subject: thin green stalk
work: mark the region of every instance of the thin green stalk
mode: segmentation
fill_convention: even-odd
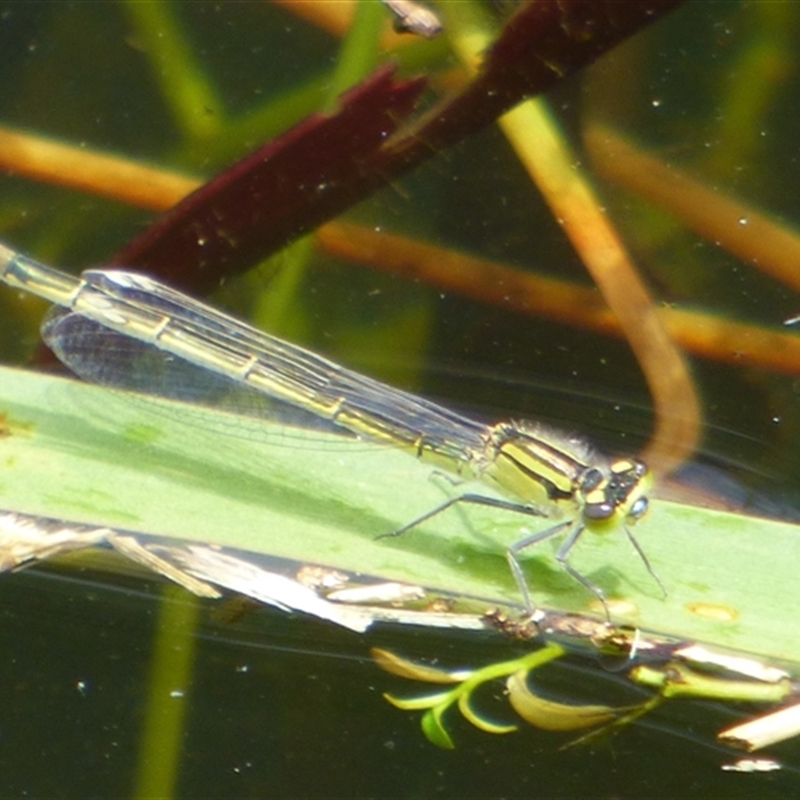
[[[140,748],[137,779],[133,797],[139,800],[166,799],[174,797],[180,767],[184,730],[194,656],[199,605],[199,600],[180,587],[170,584],[164,588],[155,637],[150,684]]]
[[[208,139],[222,128],[224,123],[224,105],[197,59],[176,15],[173,4],[164,0],[149,0],[145,3],[138,0],[128,0],[125,7],[143,47],[145,53],[151,61],[154,76],[160,84],[163,95],[181,131],[190,139]]]
[[[378,60],[380,48],[379,40],[382,24],[385,19],[385,11],[381,4],[372,0],[359,0],[351,27],[343,41],[327,99],[323,110],[330,111],[336,108],[339,95],[343,92],[363,79],[373,70]]]
[[[335,111],[340,94],[363,79],[373,70],[379,55],[379,37],[385,12],[382,6],[373,0],[359,0],[353,23],[342,43],[338,60],[322,111],[330,112]],[[256,322],[271,331],[286,336],[302,338],[303,318],[297,311],[295,299],[313,254],[313,244],[311,238],[306,238],[285,249],[280,255],[282,265],[280,271],[258,303],[255,312]]]

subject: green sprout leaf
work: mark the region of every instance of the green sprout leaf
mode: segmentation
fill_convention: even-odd
[[[665,698],[690,698],[711,699],[734,702],[775,703],[781,702],[791,695],[793,689],[791,680],[787,678],[772,683],[754,680],[735,680],[714,676],[702,675],[683,664],[673,663],[661,668],[643,665],[634,668],[628,673],[634,682],[659,689],[661,696]]]
[[[455,748],[454,742],[445,728],[442,721],[443,714],[447,707],[441,705],[427,711],[423,716],[421,722],[421,726],[426,738],[438,747],[451,750]]]
[[[470,701],[472,697],[471,693],[465,692],[458,697],[458,706],[460,711],[465,718],[476,727],[485,732],[493,734],[506,734],[517,730],[517,725],[504,725],[493,722],[479,714],[472,707]]]
[[[471,704],[472,695],[483,684],[511,674],[518,670],[528,671],[560,657],[565,652],[559,645],[549,645],[520,658],[491,664],[478,670],[444,673],[451,676],[460,674],[464,676],[458,685],[446,692],[409,699],[400,699],[388,694],[383,695],[391,704],[403,710],[415,710],[428,709],[422,720],[422,727],[427,738],[438,746],[451,749],[455,746],[443,725],[443,714],[456,703],[463,717],[480,730],[493,734],[506,734],[517,730],[517,725],[506,725],[494,722],[475,711]],[[373,653],[382,667],[401,676],[414,678],[418,665],[387,651],[375,649]],[[427,668],[420,665],[419,672],[424,675]],[[400,665],[399,670],[395,671],[396,665]]]
[[[507,684],[510,704],[519,715],[529,723],[540,729],[555,731],[567,731],[593,727],[611,722],[616,718],[619,712],[610,706],[600,705],[581,705],[565,704],[543,699],[532,692],[527,684],[528,670],[521,670],[508,677]]]
[[[448,706],[451,704],[452,692],[444,692],[437,694],[420,696],[413,698],[398,698],[388,693],[384,693],[384,697],[389,703],[402,710],[419,710],[432,708],[438,706]]]
[[[426,665],[413,662],[381,648],[372,648],[370,652],[377,665],[385,671],[403,678],[425,682],[445,684],[454,683],[461,683],[472,675],[472,671],[468,670],[449,671],[437,669]]]

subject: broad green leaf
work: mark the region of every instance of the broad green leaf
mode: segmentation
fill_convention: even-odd
[[[377,535],[393,531],[462,489],[401,451],[317,433],[300,435],[284,426],[207,410],[200,418],[189,407],[164,401],[144,406],[117,392],[3,367],[0,372],[0,508],[169,537],[195,540],[365,573],[503,603],[521,602],[506,563],[505,548],[524,533],[547,527],[548,521],[482,507],[456,507],[397,538],[375,540]],[[583,536],[574,549],[571,564],[621,603],[612,607],[615,621],[764,656],[800,661],[800,629],[796,624],[796,565],[800,563],[800,530],[798,526],[655,500],[650,515],[635,527],[634,533],[669,592],[665,599],[622,532]],[[558,542],[548,542],[521,554],[534,599],[543,606],[598,612],[595,599],[560,569],[552,556]],[[467,490],[491,492],[477,485]]]

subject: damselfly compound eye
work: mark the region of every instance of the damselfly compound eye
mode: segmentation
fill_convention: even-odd
[[[604,476],[601,470],[596,468],[590,468],[585,471],[581,477],[580,484],[581,489],[587,494],[597,488],[604,480]]]
[[[647,513],[649,506],[649,500],[645,497],[640,497],[633,504],[628,514],[628,520],[632,522],[640,519]]]
[[[588,520],[596,521],[609,519],[614,514],[615,506],[611,501],[606,500],[599,502],[587,503],[583,509],[584,517]]]

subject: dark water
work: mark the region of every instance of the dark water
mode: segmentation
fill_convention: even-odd
[[[447,718],[457,749],[444,752],[423,739],[417,713],[393,709],[381,696],[386,690],[405,697],[431,689],[383,674],[369,659],[370,646],[388,647],[408,657],[450,667],[476,666],[522,654],[523,648],[490,635],[438,634],[384,628],[363,636],[263,609],[221,622],[218,604],[201,607],[195,660],[189,680],[177,687],[186,700],[163,694],[160,703],[188,702],[175,796],[184,797],[621,797],[792,797],[796,791],[800,759],[793,743],[770,752],[784,763],[784,772],[746,776],[719,770],[736,756],[712,743],[715,731],[741,718],[746,711],[717,704],[674,702],[614,737],[594,745],[559,751],[572,735],[539,732],[523,724],[518,732],[495,737],[475,730],[452,710]],[[0,586],[5,707],[0,733],[5,743],[2,758],[2,797],[127,797],[147,763],[141,756],[142,715],[150,687],[150,657],[160,598],[158,586],[119,578],[112,584],[91,578],[29,572],[5,579]],[[536,671],[536,689],[587,702],[631,703],[642,698],[595,664],[571,660]],[[481,692],[475,704],[497,722],[515,722],[498,682]]]
[[[719,771],[733,757],[712,744],[715,732],[746,711],[709,704],[673,703],[605,743],[560,752],[565,738],[524,728],[505,737],[480,733],[453,714],[454,752],[440,751],[423,739],[416,714],[391,708],[380,693],[414,691],[376,668],[367,655],[374,644],[459,667],[490,663],[520,650],[496,637],[381,630],[363,637],[265,609],[222,623],[210,603],[201,607],[176,797],[796,797],[800,756],[796,742],[774,749],[787,770],[770,775],[738,775]],[[178,68],[155,69],[144,21],[122,2],[0,2],[0,125],[208,177],[318,106],[338,57],[338,40],[268,3],[166,3],[194,74],[210,86],[198,121],[187,121],[172,97]],[[626,344],[374,272],[316,253],[299,281],[285,333],[363,369],[489,417],[532,415],[587,432],[614,450],[634,451],[645,441],[652,421],[645,381]],[[791,224],[800,210],[797,61],[800,3],[702,0],[688,3],[668,19],[552,93],[551,104],[579,153],[581,129],[594,116],[621,127],[669,163]],[[141,739],[162,583],[29,573],[0,580],[0,631],[6,655],[0,677],[6,701],[0,720],[0,797],[129,797],[142,770]],[[527,269],[590,285],[583,266],[498,131],[490,129],[437,158],[350,213],[352,219]],[[777,328],[800,308],[796,294],[622,190],[596,179],[605,203],[658,299],[738,321]],[[696,359],[692,363],[707,415],[703,457],[753,491],[766,493],[777,506],[797,505],[799,386],[795,376]],[[155,218],[155,213],[12,174],[0,176],[0,234],[5,242],[67,269],[101,264]],[[35,346],[40,306],[0,291],[0,351],[4,362],[22,363]],[[542,673],[543,686],[577,687],[595,702],[630,698],[629,691],[591,664],[572,661]],[[227,286],[218,300],[242,314],[259,313],[260,292],[276,269],[274,261],[245,282]],[[484,702],[498,719],[512,719],[499,684]],[[443,71],[448,61],[436,53],[414,56],[419,67]],[[294,92],[303,96],[290,111],[274,101]]]

